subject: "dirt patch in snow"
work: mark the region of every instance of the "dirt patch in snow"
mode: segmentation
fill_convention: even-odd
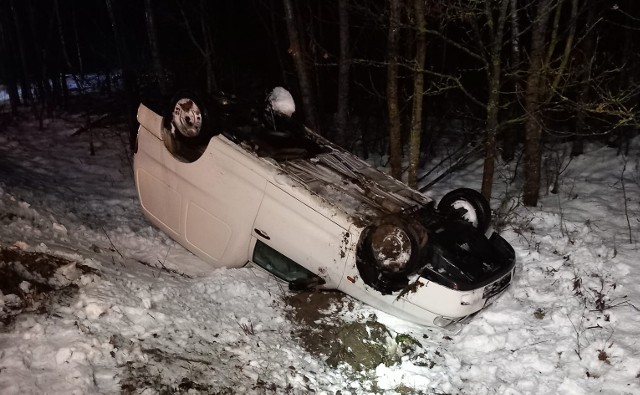
[[[366,317],[353,321],[345,321],[340,314],[343,310],[353,310],[353,301],[347,296],[339,292],[317,292],[307,291],[286,296],[285,300],[292,308],[290,318],[296,325],[294,335],[307,351],[325,360],[328,365],[335,367],[345,364],[358,371],[372,369],[382,364],[390,366],[399,362],[402,356],[408,356],[413,359],[421,359],[423,364],[427,366],[433,364],[426,357],[419,342],[407,335],[395,333],[384,325],[376,321],[376,316]]]
[[[304,348],[311,353],[325,358],[332,353],[332,349],[340,345],[336,336],[339,329],[338,323],[331,319],[331,312],[334,306],[342,305],[345,298],[344,294],[336,292],[322,292],[304,291],[298,293],[290,294],[285,296],[285,301],[291,308],[289,318],[295,324],[296,329],[293,334]]]
[[[71,260],[44,253],[31,252],[10,248],[0,248],[0,325],[5,326],[11,324],[16,316],[25,312],[45,313],[48,306],[55,301],[69,297],[76,293],[78,288],[74,282],[83,274],[96,273],[94,269]]]

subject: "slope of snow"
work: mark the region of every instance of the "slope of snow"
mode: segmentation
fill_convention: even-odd
[[[614,149],[595,145],[588,147],[587,154],[572,161],[561,176],[558,194],[544,194],[537,209],[521,207],[513,197],[518,181],[511,183],[512,169],[504,166],[496,180],[493,208],[498,209],[505,237],[516,247],[519,273],[509,292],[456,333],[420,328],[352,301],[352,307],[335,306],[326,313],[335,322],[375,318],[396,333],[410,335],[421,342],[420,357],[405,355],[396,364],[358,372],[346,366],[333,367],[304,348],[296,336],[283,296],[289,292],[273,278],[253,268],[208,271],[206,265],[149,224],[142,215],[137,202],[125,129],[101,127],[74,134],[87,118],[68,114],[62,119],[47,122],[44,130],[24,119],[0,133],[0,248],[56,255],[75,263],[58,268],[54,277],[69,292],[53,298],[44,311],[24,311],[0,329],[0,394],[48,393],[53,394],[132,393],[308,393],[345,394],[390,393],[513,394],[640,394],[640,276],[637,240],[640,236],[640,141],[633,141],[623,178],[624,159]],[[479,187],[481,163],[475,163],[428,193],[436,197],[457,186]],[[0,295],[0,307],[7,309],[17,295]],[[26,295],[36,281],[20,283]]]

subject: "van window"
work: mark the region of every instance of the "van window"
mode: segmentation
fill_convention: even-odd
[[[283,280],[289,282],[309,282],[318,277],[311,272],[262,242],[258,240],[255,247],[252,261],[261,267]]]

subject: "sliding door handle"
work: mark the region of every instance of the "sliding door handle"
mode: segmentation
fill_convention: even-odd
[[[256,228],[254,230],[256,234],[263,238],[267,240],[270,240],[270,238],[267,233],[263,231]]]

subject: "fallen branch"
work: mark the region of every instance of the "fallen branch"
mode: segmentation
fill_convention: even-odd
[[[478,144],[471,146],[469,150],[459,157],[450,167],[437,177],[425,185],[417,189],[421,192],[424,192],[437,183],[453,172],[459,169],[466,163],[467,159],[483,144],[479,143]],[[418,181],[419,182],[423,180],[429,173],[427,175],[423,175]]]
[[[624,179],[624,175],[626,170],[627,162],[627,155],[623,155],[624,160],[623,164],[623,168],[620,177],[623,195],[625,215],[627,223],[629,236],[629,244],[633,244],[632,234],[632,230],[629,217],[628,210],[628,205],[627,201],[625,184]]]
[[[96,124],[110,116],[110,115],[111,114],[107,113],[99,116],[95,119],[91,121],[89,116],[88,118],[89,120],[82,126],[75,130],[71,135],[73,137],[87,131],[90,131],[92,127],[96,125]]]
[[[118,254],[122,259],[121,265],[125,266],[124,265],[125,258],[115,245],[110,237],[104,228],[105,227],[100,227],[107,238],[113,250],[117,252]]]

